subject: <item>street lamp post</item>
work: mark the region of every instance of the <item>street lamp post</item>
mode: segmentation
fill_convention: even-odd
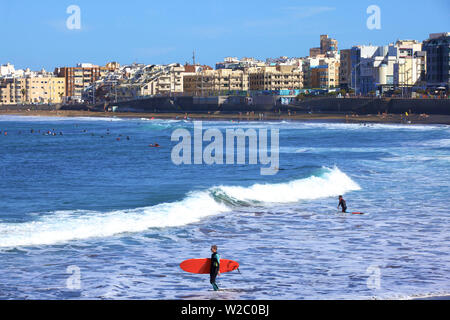
[[[355,90],[355,96],[356,94],[356,83],[357,85],[356,76],[356,68],[363,63],[362,62],[361,60],[359,63],[355,65],[352,69],[352,76],[354,71],[355,75],[355,83],[353,88],[351,88]],[[353,75],[352,77],[352,86],[353,84]]]
[[[96,85],[94,81],[93,88],[93,105],[95,105],[95,95]]]

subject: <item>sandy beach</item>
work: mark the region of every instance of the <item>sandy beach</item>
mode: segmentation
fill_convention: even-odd
[[[381,115],[364,115],[356,116],[341,114],[283,114],[267,113],[261,118],[260,114],[220,114],[205,114],[197,113],[193,114],[177,113],[122,113],[100,112],[78,111],[68,111],[64,110],[52,111],[12,111],[0,110],[0,115],[40,116],[51,117],[108,117],[131,118],[182,119],[187,117],[192,120],[224,120],[247,121],[269,120],[276,121],[331,121],[353,123],[367,123],[420,124],[443,124],[450,125],[450,115],[427,115],[426,117],[414,114],[406,118],[404,115],[395,114]]]

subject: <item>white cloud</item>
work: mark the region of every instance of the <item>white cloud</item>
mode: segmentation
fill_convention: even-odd
[[[292,6],[288,7],[283,7],[278,9],[278,13],[275,18],[269,19],[261,19],[249,20],[244,22],[244,27],[266,27],[285,26],[296,22],[296,21],[308,18],[327,12],[331,12],[336,10],[336,7],[318,6]]]
[[[282,8],[283,11],[288,12],[288,14],[298,19],[301,19],[311,17],[322,13],[327,12],[335,11],[337,9],[334,7],[318,6],[297,6],[295,7],[286,7]]]

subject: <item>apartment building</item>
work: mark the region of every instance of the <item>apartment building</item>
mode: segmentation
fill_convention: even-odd
[[[232,57],[226,57],[223,62],[220,62],[216,63],[216,70],[223,69],[242,70],[254,67],[260,67],[265,65],[266,64],[262,61],[258,60],[254,58],[249,58],[245,57],[239,60],[238,58]]]
[[[193,73],[188,72],[184,74],[184,93],[187,95],[199,96],[212,95],[218,95],[233,91],[249,91],[249,76],[247,70],[219,69],[217,70],[203,70]]]
[[[426,82],[426,52],[422,51],[422,43],[415,40],[400,40],[396,42],[395,47],[398,48],[397,53],[397,60],[394,66],[394,85],[397,87],[402,87],[425,86]]]
[[[355,94],[368,94],[377,90],[389,90],[394,88],[394,65],[397,61],[397,48],[392,45],[388,46],[354,46],[351,50],[352,69],[351,78],[351,87],[355,89]]]
[[[335,88],[339,87],[339,61],[334,60],[322,59],[319,65],[310,67],[311,77],[311,88]]]
[[[339,84],[342,89],[346,89],[346,90],[350,89],[351,85],[352,61],[351,63],[351,51],[350,49],[340,50],[340,56],[339,77]]]
[[[427,66],[426,75],[427,86],[430,88],[435,88],[444,87],[449,89],[450,85],[450,33],[448,32],[442,33],[430,34],[429,39],[425,40],[423,44],[423,49],[426,53]]]
[[[302,69],[296,66],[286,65],[280,65],[276,66],[269,66],[251,69],[249,71],[249,90],[255,91],[278,90],[289,90],[302,89],[304,86],[304,78]]]
[[[15,74],[16,71],[14,65],[7,63],[8,64],[0,65],[0,77],[7,77],[7,76]]]
[[[183,74],[185,70],[183,66],[178,64],[174,64],[166,66],[155,66],[152,71],[151,75],[146,82],[146,83],[142,90],[142,95],[146,96],[161,95],[169,95],[182,93],[184,88],[183,83]]]
[[[78,101],[82,101],[83,93],[87,88],[91,86],[94,82],[105,76],[110,72],[116,71],[117,64],[113,63],[107,65],[103,67],[98,66],[88,63],[82,63],[74,67],[64,67],[55,69],[55,74],[59,77],[65,78],[66,86],[66,90],[65,95],[67,98],[67,100]]]
[[[337,52],[338,50],[338,41],[335,39],[329,38],[329,36],[327,35],[321,35],[320,38],[320,50],[321,54],[326,54],[329,52]]]
[[[409,92],[412,87],[424,86],[424,80],[426,72],[426,52],[422,51],[422,44],[414,40],[400,40],[387,46],[355,46],[350,50],[352,67],[351,72],[351,87],[354,88],[357,94],[381,93],[400,88],[405,92]]]
[[[0,104],[29,104],[38,103],[43,104],[62,103],[65,92],[65,78],[51,76],[49,75],[43,75],[39,76],[35,76],[19,78],[11,78],[0,80]]]
[[[335,39],[329,38],[329,36],[327,35],[321,35],[320,38],[320,47],[311,48],[310,51],[310,55],[308,56],[315,58],[317,57],[334,56],[338,53],[338,41]]]
[[[0,104],[4,105],[25,103],[24,98],[26,93],[25,90],[25,86],[24,79],[16,78],[10,78],[6,79],[0,79]]]

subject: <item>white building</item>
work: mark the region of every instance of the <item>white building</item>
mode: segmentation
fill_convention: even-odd
[[[351,49],[352,72],[351,79],[351,85],[357,94],[382,93],[383,91],[392,90],[398,88],[409,88],[420,85],[424,80],[426,68],[426,54],[422,50],[422,44],[414,40],[400,40],[395,44],[390,44],[387,46],[356,46]]]
[[[1,65],[0,68],[0,77],[5,77],[9,75],[11,75],[15,73],[15,66],[8,63],[4,65]]]
[[[32,71],[28,68],[24,70],[20,69],[16,70],[14,66],[8,63],[0,66],[0,78],[9,78],[7,79],[21,78],[27,76],[31,77],[35,76],[36,73]]]
[[[397,48],[392,45],[386,46],[373,46],[354,46],[351,50],[352,71],[351,78],[351,87],[355,89],[356,94],[368,94],[372,92],[376,92],[379,87],[386,87],[393,86],[394,82],[394,65],[397,61]]]
[[[222,69],[243,70],[247,68],[260,67],[262,67],[266,65],[263,61],[258,60],[254,58],[249,58],[245,57],[239,60],[238,58],[232,57],[226,57],[223,62],[220,62],[216,63],[216,68],[217,70]]]
[[[399,87],[425,86],[426,82],[425,75],[426,77],[426,52],[422,51],[422,43],[414,40],[403,40],[398,42],[394,45],[398,48],[398,59],[394,66],[394,84]]]

